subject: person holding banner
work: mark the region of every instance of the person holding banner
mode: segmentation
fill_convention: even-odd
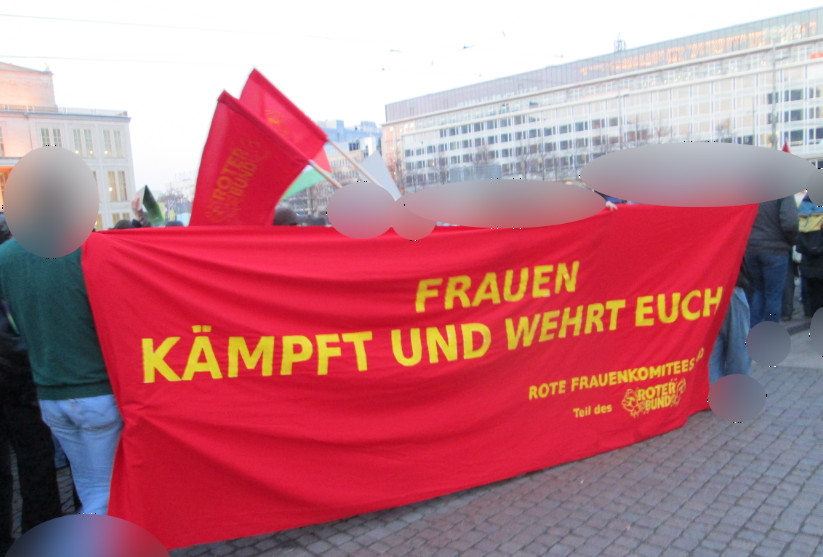
[[[10,315],[26,342],[42,418],[60,442],[69,460],[76,489],[82,504],[80,512],[90,514],[106,514],[114,456],[123,425],[105,366],[90,307],[81,262],[82,247],[65,256],[52,259],[40,257],[29,252],[13,238],[0,245],[0,297],[7,302]]]

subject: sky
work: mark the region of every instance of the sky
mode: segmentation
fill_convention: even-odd
[[[630,48],[816,7],[815,2],[711,2],[700,0],[663,9],[659,2],[565,2],[505,1],[334,2],[325,0],[287,2],[248,0],[185,2],[146,0],[56,2],[32,0],[6,0],[0,8],[0,61],[52,72],[58,106],[127,110],[131,118],[130,131],[137,188],[146,184],[159,193],[176,178],[195,177],[218,97],[224,89],[238,98],[250,71],[255,67],[314,120],[342,120],[351,126],[365,120],[384,124],[386,103],[611,52],[619,35]]]

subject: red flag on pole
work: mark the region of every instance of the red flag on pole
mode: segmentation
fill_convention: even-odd
[[[277,202],[308,163],[307,157],[300,153],[291,142],[279,135],[228,93],[224,92],[220,96],[203,154],[197,180],[190,225],[270,225]]]
[[[291,141],[298,150],[309,159],[313,160],[318,166],[331,173],[331,167],[323,147],[328,140],[324,131],[275,87],[255,68],[250,75],[241,94],[240,102],[271,127]]]

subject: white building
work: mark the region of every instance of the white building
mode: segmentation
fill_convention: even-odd
[[[476,167],[495,165],[503,177],[521,176],[528,179],[574,180],[585,164],[607,152],[653,142],[718,141],[777,148],[788,142],[791,152],[823,167],[823,8],[818,8],[632,49],[617,48],[613,53],[387,104],[382,153],[399,186],[411,191],[440,182]]]
[[[100,194],[100,207],[96,226],[98,230],[112,227],[119,219],[131,219],[130,200],[136,195],[129,129],[130,119],[125,111],[57,107],[55,98],[51,72],[34,70],[0,62],[0,204],[9,173],[18,160],[34,149],[46,146],[58,146],[72,151],[82,157],[94,174]]]

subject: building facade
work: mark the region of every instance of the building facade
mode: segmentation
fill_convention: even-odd
[[[472,167],[499,166],[501,177],[553,180],[574,180],[586,163],[610,151],[640,146],[651,142],[716,141],[779,148],[787,141],[792,153],[823,167],[823,28],[823,7],[637,48],[625,50],[389,104],[383,129],[383,155],[399,186],[409,192],[468,173]]]
[[[326,134],[329,140],[335,143],[343,149],[349,151],[363,151],[366,157],[375,152],[380,150],[380,144],[382,136],[380,127],[374,122],[363,121],[358,125],[347,128],[342,120],[317,121],[316,123]],[[326,151],[329,156],[339,151],[328,145]]]
[[[129,129],[130,119],[126,111],[58,107],[55,102],[54,90],[51,72],[41,71],[0,63],[0,204],[9,174],[18,160],[34,149],[46,146],[58,146],[72,151],[84,159],[95,177],[100,195],[100,204],[96,229],[111,228],[119,219],[131,219],[130,200],[136,195]]]

